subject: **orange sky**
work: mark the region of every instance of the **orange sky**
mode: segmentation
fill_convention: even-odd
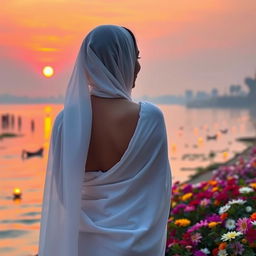
[[[152,96],[164,94],[181,93],[187,88],[198,90],[203,89],[209,90],[213,87],[217,87],[222,91],[232,83],[243,83],[244,76],[253,75],[256,69],[255,31],[256,23],[255,15],[256,5],[255,0],[160,0],[156,1],[146,0],[48,0],[1,0],[0,49],[1,56],[0,65],[0,93],[8,93],[20,95],[43,96],[63,94],[78,49],[83,38],[89,30],[100,24],[116,24],[126,26],[132,29],[137,37],[142,57],[141,61],[142,69],[138,79],[135,91],[135,96],[148,95]],[[39,73],[44,65],[52,65],[56,70],[55,76],[50,79],[46,79]]]

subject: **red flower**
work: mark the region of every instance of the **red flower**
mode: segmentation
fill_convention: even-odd
[[[256,230],[252,228],[251,228],[247,231],[246,236],[246,237],[249,243],[254,243],[256,240]]]
[[[196,206],[200,204],[200,200],[199,199],[195,199],[195,200],[190,201],[189,204],[191,207],[192,205]]]
[[[216,248],[212,250],[212,254],[213,256],[217,256],[219,251],[219,250],[220,249]]]

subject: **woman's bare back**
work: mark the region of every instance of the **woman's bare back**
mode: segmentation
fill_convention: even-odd
[[[92,111],[93,115],[91,139],[89,149],[85,170],[88,171],[95,171],[99,170],[106,171],[115,165],[121,158],[125,152],[133,135],[134,134],[139,117],[140,105],[124,99],[108,99],[91,96],[92,104]]]

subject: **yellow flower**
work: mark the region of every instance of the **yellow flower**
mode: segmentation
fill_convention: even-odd
[[[186,226],[190,225],[191,221],[187,219],[178,219],[176,220],[175,220],[174,224],[178,226],[186,227]]]
[[[219,222],[210,222],[209,224],[208,222],[208,227],[211,228],[213,228],[219,224],[221,223]]]
[[[212,192],[218,191],[220,189],[217,187],[213,187],[212,190]]]
[[[185,201],[192,197],[193,194],[191,193],[187,193],[185,194],[181,197],[182,201]]]
[[[250,186],[255,189],[256,189],[256,183],[251,183]]]
[[[222,235],[221,240],[224,241],[232,241],[230,240],[237,238],[235,237],[239,236],[243,234],[241,232],[231,231],[232,232],[228,232]]]
[[[209,180],[208,183],[209,185],[214,186],[218,183],[217,182],[216,180]]]
[[[209,188],[209,184],[207,184],[201,189],[204,191],[205,191]]]

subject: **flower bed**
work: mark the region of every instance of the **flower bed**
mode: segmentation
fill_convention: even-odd
[[[251,256],[256,255],[256,184],[255,180],[256,174],[256,149],[248,161],[240,162],[236,165],[235,170],[226,166],[226,168],[221,167],[216,173],[218,179],[202,182],[195,185],[174,183],[173,187],[172,200],[172,207],[168,224],[168,235],[166,255],[181,256],[187,256],[191,255],[198,256],[203,256],[212,255],[217,256],[236,255]],[[239,173],[244,168],[249,171]]]
[[[256,182],[256,173],[255,175],[256,169],[256,147],[254,148],[252,148],[252,149],[247,157],[248,159],[242,158],[244,157],[239,157],[235,164],[231,165],[225,165],[220,167],[216,170],[213,173],[213,179],[222,180],[229,178],[227,177],[232,177],[240,180],[246,183],[255,182]]]

